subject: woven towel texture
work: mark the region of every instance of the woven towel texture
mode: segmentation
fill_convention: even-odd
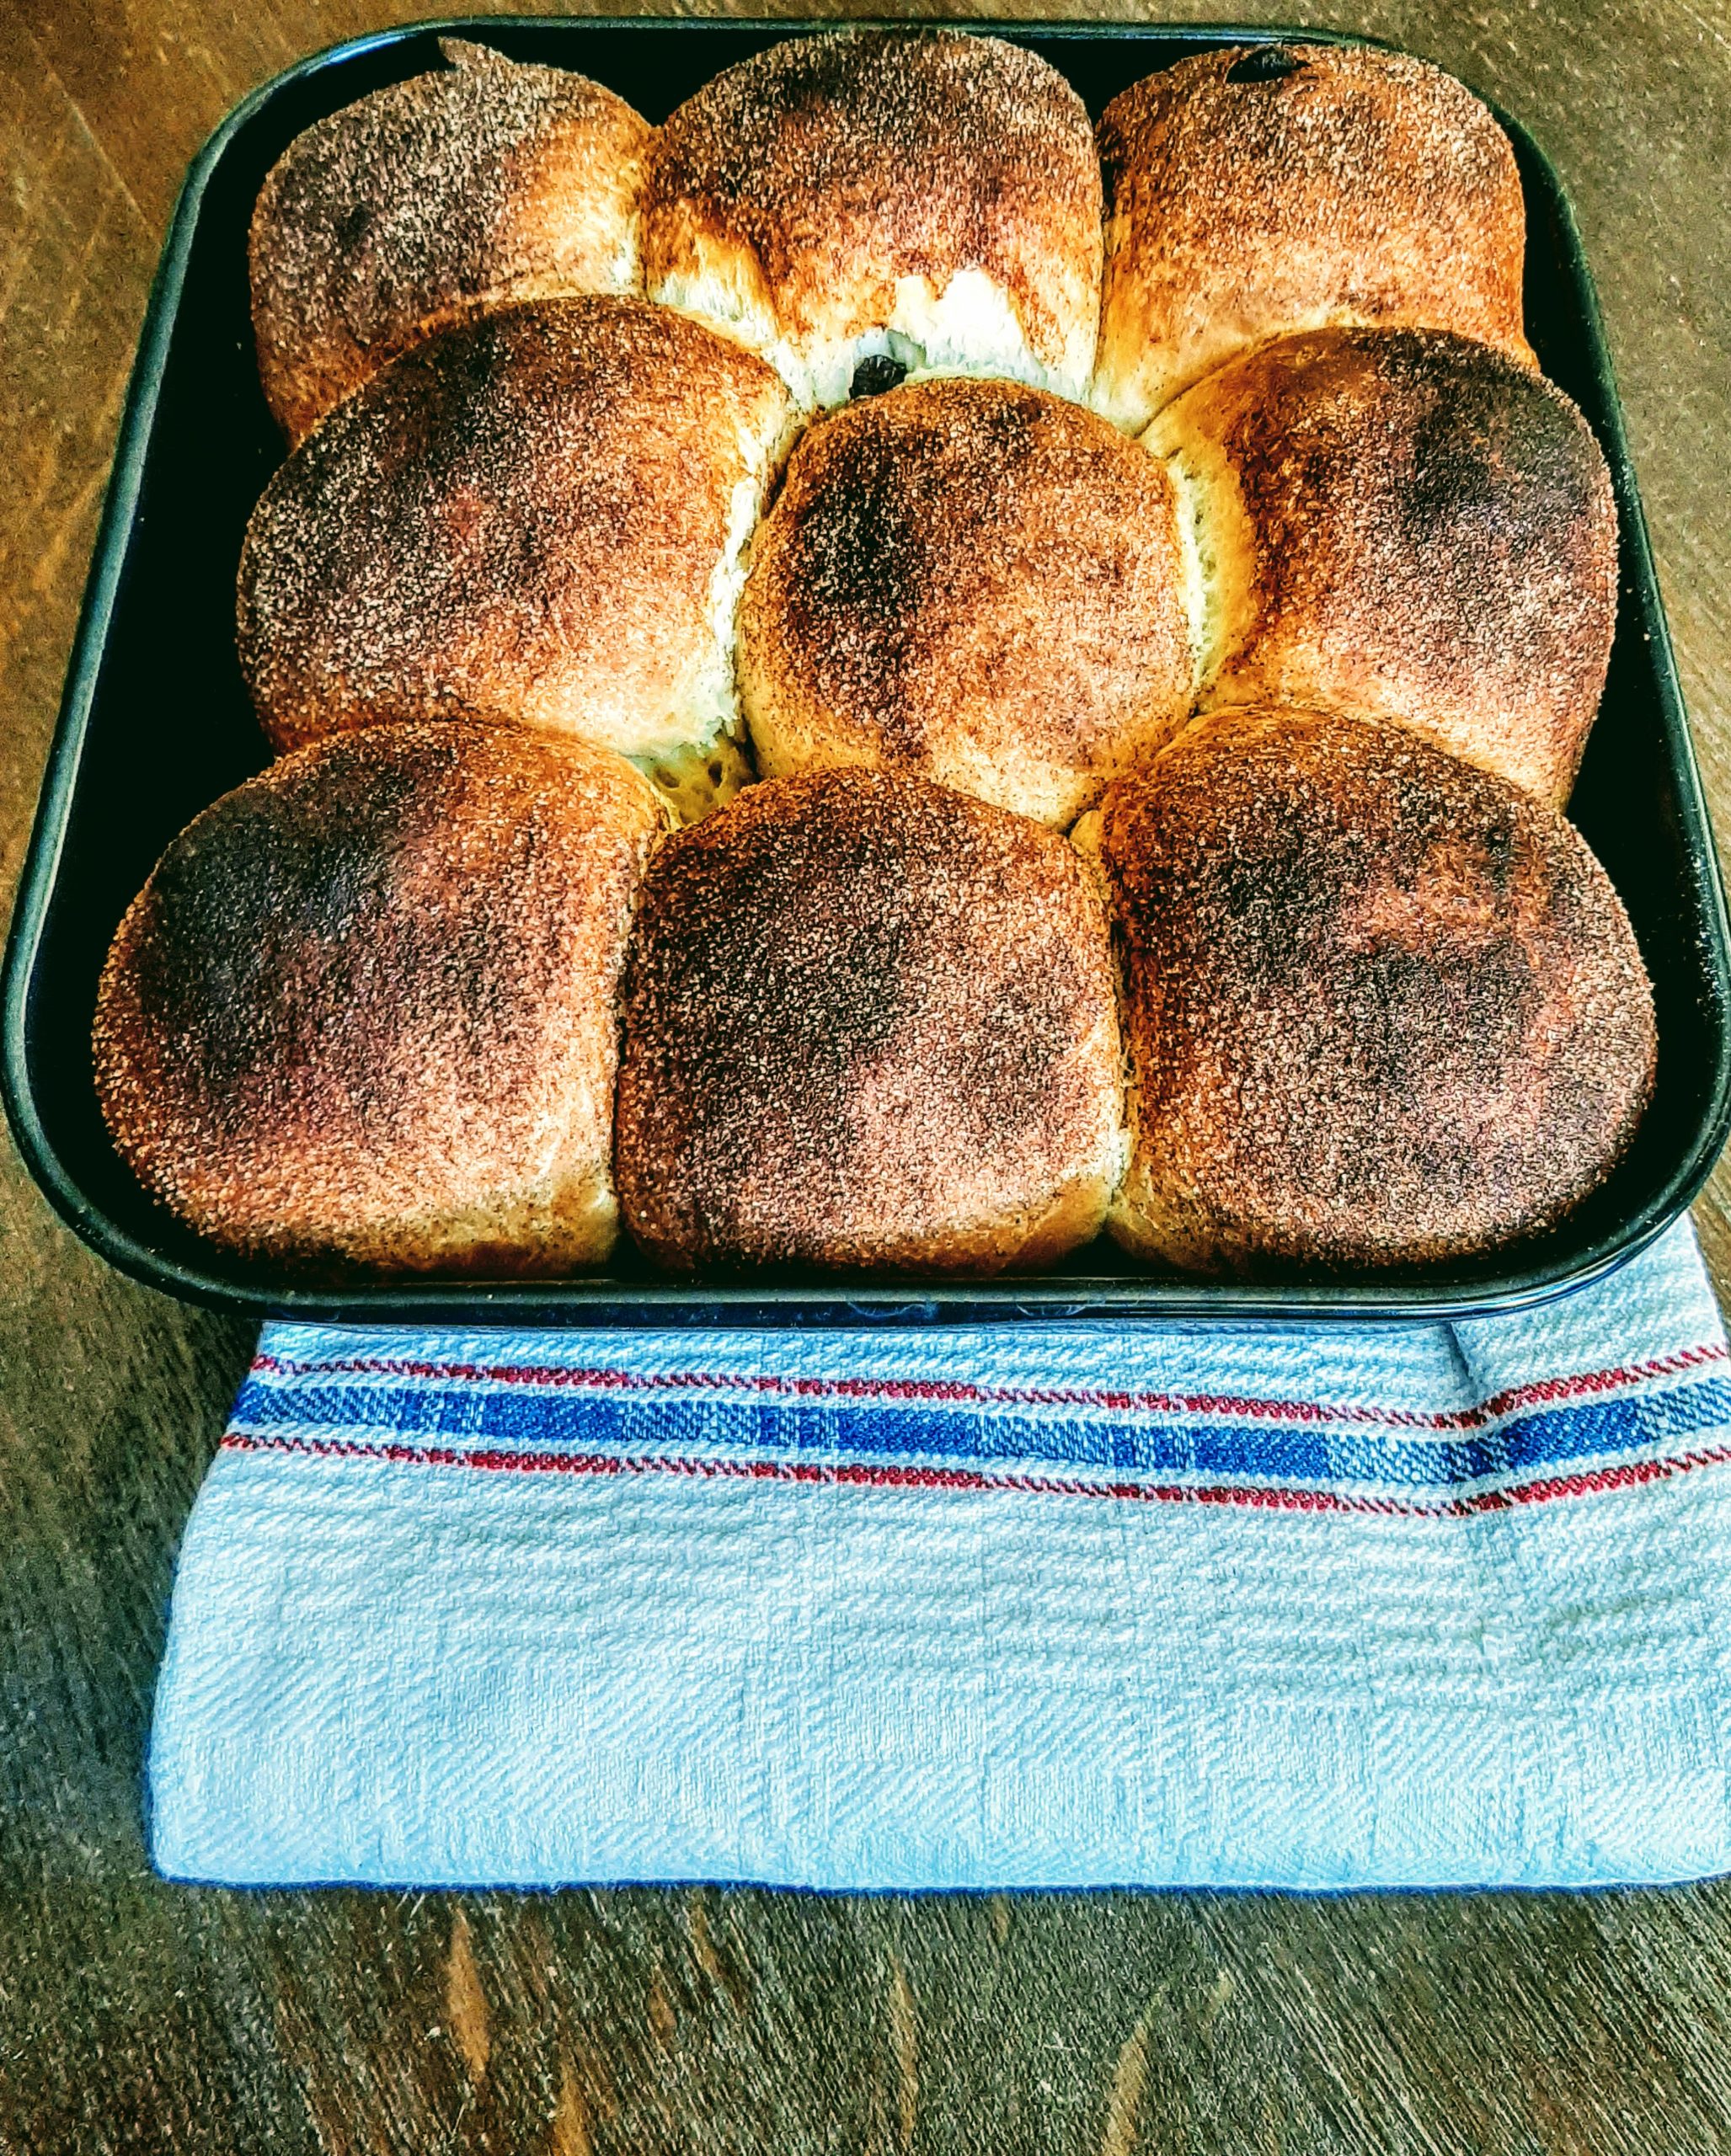
[[[1447,1327],[1002,1327],[829,1333],[402,1332],[270,1326],[186,1531],[148,1770],[154,1854],[170,1876],[227,1882],[506,1885],[706,1879],[854,1889],[1206,1884],[1314,1887],[1664,1880],[1731,1870],[1731,1373],[1711,1294],[1686,1223],[1607,1283],[1533,1314]]]

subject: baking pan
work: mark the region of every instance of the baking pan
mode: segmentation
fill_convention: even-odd
[[[1504,115],[1525,186],[1528,225],[1525,323],[1545,371],[1581,405],[1608,456],[1620,513],[1621,574],[1617,632],[1605,698],[1569,811],[1623,896],[1655,989],[1659,1046],[1656,1094],[1630,1153],[1608,1182],[1559,1229],[1487,1261],[1413,1273],[1277,1283],[1198,1281],[1133,1262],[1103,1239],[1049,1273],[980,1283],[850,1283],[808,1273],[692,1283],[656,1274],[624,1247],[608,1272],[564,1281],[487,1284],[457,1279],[310,1286],[232,1258],[179,1226],[146,1194],[114,1151],[95,1105],[89,1032],[99,969],[117,923],[164,846],[198,810],[270,760],[237,668],[233,630],[235,568],[247,516],[284,451],[259,388],[250,328],[244,239],[254,198],[268,168],[299,130],[369,90],[439,66],[439,34],[474,35],[516,59],[565,65],[612,87],[655,122],[719,69],[816,24],[467,18],[384,32],[309,58],[250,97],[218,129],[190,170],[149,304],[8,952],[3,993],[3,1091],[18,1145],[51,1201],[87,1243],[136,1278],[184,1298],[232,1309],[360,1322],[635,1324],[927,1321],[973,1317],[1453,1317],[1527,1305],[1597,1278],[1634,1255],[1689,1204],[1731,1126],[1731,1036],[1724,900],[1595,299],[1572,214],[1552,168],[1524,129]],[[1093,112],[1142,75],[1221,44],[1342,40],[1308,29],[992,24],[992,31],[1037,51],[1069,77]]]

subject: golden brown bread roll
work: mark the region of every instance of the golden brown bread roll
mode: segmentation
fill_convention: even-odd
[[[1189,714],[1195,687],[1183,550],[1173,486],[1161,462],[1083,408],[1015,382],[950,381],[916,383],[857,402],[809,430],[793,452],[779,497],[756,539],[738,625],[740,687],[760,767],[767,776],[822,765],[860,764],[922,775],[1049,823],[1066,825],[1138,750],[1153,747]]]
[[[1046,1262],[1097,1233],[1121,1161],[1119,1040],[1104,914],[1081,861],[1061,837],[1023,819],[923,781],[840,769],[760,785],[660,849],[647,879],[628,963],[614,1158],[622,1203],[631,1233],[652,1256],[676,1268],[772,1262],[977,1274]]]
[[[1264,345],[1231,360],[1166,409],[1143,440],[1169,459],[1191,514],[1210,600],[1203,667],[1202,706],[1284,702],[1409,723],[1452,752],[1561,806],[1568,798],[1605,680],[1616,611],[1616,514],[1605,460],[1582,415],[1559,389],[1496,350],[1442,332],[1326,330]]]
[[[1286,709],[1232,711],[1202,719],[1108,792],[1098,836],[1124,956],[1132,1160],[1108,1225],[1130,1250],[1205,1273],[1251,1273],[1271,1266],[1336,1269],[1463,1259],[1551,1225],[1597,1185],[1626,1149],[1652,1090],[1656,1048],[1651,993],[1625,912],[1608,878],[1574,829],[1542,803],[1397,728]]]
[[[719,755],[738,718],[731,646],[742,550],[780,455],[792,412],[784,388],[767,365],[692,321],[638,298],[594,296],[532,303],[456,328],[387,366],[300,446],[270,482],[250,521],[240,565],[238,623],[241,663],[269,739],[280,750],[334,730],[383,721],[467,716],[501,719],[596,742],[650,763],[684,752]]]
[[[665,819],[649,782],[611,752],[491,727],[397,725],[334,737],[284,759],[206,809],[169,847],[120,926],[102,978],[93,1036],[99,1097],[119,1150],[145,1185],[194,1229],[243,1255],[302,1266],[509,1275],[558,1274],[606,1257],[617,1225],[610,1168],[618,976],[641,868]]]
[[[670,115],[651,151],[642,216],[645,286],[650,296],[695,313],[772,359],[804,403],[843,401],[863,361],[951,372],[1007,374],[1079,396],[1092,366],[1099,306],[1101,181],[1087,113],[1073,88],[1042,59],[999,40],[954,31],[844,30],[783,42],[721,72]]]
[[[1173,397],[1247,344],[1329,324],[1434,327],[1454,330],[1532,360],[1521,329],[1525,213],[1520,178],[1509,141],[1488,110],[1453,77],[1407,55],[1366,47],[1296,45],[1201,53],[1133,86],[1107,105],[1098,131],[1106,187],[1104,287],[1093,400],[1121,426],[1136,431]]]
[[[515,64],[487,47],[447,39],[441,45],[452,67],[378,90],[318,122],[297,136],[266,178],[251,221],[250,253],[254,318],[261,376],[271,410],[294,443],[395,355],[473,312],[531,298],[638,287],[638,200],[649,129],[613,92],[565,69]]]

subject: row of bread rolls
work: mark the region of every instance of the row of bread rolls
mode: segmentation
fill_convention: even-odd
[[[841,30],[779,43],[719,73],[654,130],[613,93],[566,70],[516,65],[482,45],[445,40],[451,68],[381,90],[308,128],[271,171],[252,221],[251,260],[260,365],[272,408],[296,440],[388,359],[473,312],[549,295],[634,291],[692,314],[774,362],[803,403],[841,403],[863,366],[869,383],[907,368],[1007,376],[1095,402],[1135,431],[1173,395],[1247,343],[1333,323],[1448,328],[1531,361],[1520,328],[1524,205],[1510,146],[1488,111],[1456,79],[1404,54],[1316,44],[1205,52],[1143,80],[1110,104],[1096,136],[1077,92],[1050,64],[1018,45],[957,30]]]
[[[1276,701],[1399,721],[1559,806],[1568,797],[1604,684],[1616,616],[1616,510],[1603,454],[1578,411],[1552,383],[1491,347],[1438,331],[1328,329],[1262,344],[1203,377],[1134,442],[1084,407],[1008,380],[939,379],[906,384],[818,419],[797,441],[767,516],[793,410],[769,366],[686,317],[630,296],[526,303],[447,332],[385,367],[301,444],[271,481],[249,525],[238,575],[241,662],[269,739],[279,751],[354,725],[468,715],[582,739],[638,760],[692,815],[750,776],[737,736],[740,709],[763,776],[845,762],[927,776],[1062,827],[1196,709]]]
[[[766,775],[849,761],[926,776],[1062,825],[1194,710],[1269,699],[1397,719],[1558,803],[1566,799],[1602,686],[1616,616],[1616,514],[1604,459],[1579,412],[1534,370],[1520,329],[1522,200],[1509,145],[1484,107],[1440,70],[1374,49],[1304,45],[1204,54],[1138,84],[1107,109],[1097,150],[1080,100],[1053,68],[1019,47],[958,32],[842,32],[780,44],[715,77],[655,131],[585,78],[450,43],[452,68],[377,93],[307,130],[270,173],[251,232],[263,378],[297,446],[259,505],[240,564],[240,656],[269,739],[280,750],[340,726],[457,715],[505,719],[615,747],[649,771],[689,820],[751,777],[744,730]],[[760,526],[806,411],[912,368],[927,375],[812,425]],[[1086,392],[1124,428],[1147,427],[1137,446],[1072,399]]]
[[[297,750],[204,812],[170,847],[123,923],[102,979],[95,1032],[99,1094],[122,1155],[184,1222],[243,1256],[300,1267],[556,1276],[606,1258],[622,1215],[639,1247],[674,1270],[767,1265],[971,1275],[1048,1264],[1108,1226],[1130,1251],[1202,1273],[1390,1266],[1469,1257],[1550,1225],[1600,1180],[1626,1147],[1652,1086],[1652,1001],[1627,917],[1573,827],[1544,803],[1397,728],[1282,707],[1205,715],[1112,784],[1079,849],[1041,824],[926,781],[850,767],[761,783],[697,825],[670,833],[655,792],[612,751],[462,721],[345,732]]]

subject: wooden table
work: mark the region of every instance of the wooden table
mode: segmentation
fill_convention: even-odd
[[[1269,2151],[1692,2152],[1731,2145],[1731,1889],[1513,1897],[1081,1897],[824,1900],[747,1892],[612,1892],[546,1897],[243,1894],[171,1889],[149,1872],[140,1833],[140,1767],[175,1543],[250,1347],[247,1326],[174,1305],[110,1273],[55,1223],[10,1151],[0,1145],[0,2150],[10,2156],[97,2156],[97,2151],[753,2152]],[[0,17],[0,121],[8,164],[0,344],[0,890],[16,879],[147,283],[182,168],[243,93],[306,51],[418,11],[381,0],[15,0]],[[1527,121],[1561,168],[1598,274],[1699,747],[1721,813],[1731,800],[1731,16],[1723,0],[1549,0],[1306,6],[1243,12],[1373,31],[1436,58]],[[1696,1214],[1721,1288],[1731,1277],[1731,1177],[1723,1172]]]

